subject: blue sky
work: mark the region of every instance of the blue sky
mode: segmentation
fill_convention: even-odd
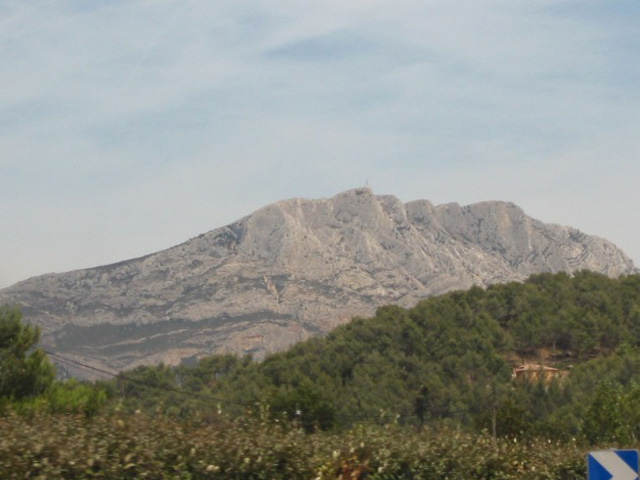
[[[512,0],[372,1],[181,0],[75,1],[4,0],[0,7],[0,288],[38,274],[102,265],[158,251],[233,221],[269,203],[289,197],[322,198],[369,183],[375,193],[395,195],[404,201],[428,199],[435,203],[509,200],[542,221],[572,226],[615,242],[640,265],[640,225],[638,221],[640,158],[640,1],[541,0],[517,3]]]

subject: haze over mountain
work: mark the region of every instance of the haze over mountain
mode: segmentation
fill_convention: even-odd
[[[369,315],[382,304],[412,305],[423,298],[455,289],[523,279],[534,273],[590,269],[613,277],[637,271],[630,259],[612,243],[568,227],[552,225],[530,218],[514,203],[484,202],[462,207],[457,204],[433,205],[425,199],[402,204],[395,196],[375,196],[369,188],[360,188],[320,200],[292,199],[271,204],[225,227],[218,228],[165,251],[111,265],[65,273],[41,275],[0,291],[0,304],[21,304],[26,319],[41,326],[45,348],[100,368],[119,370],[143,364],[164,362],[174,364],[214,353],[251,354],[258,358],[310,336],[323,334],[356,315]]]

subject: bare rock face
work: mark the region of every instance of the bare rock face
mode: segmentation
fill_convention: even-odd
[[[424,200],[404,204],[393,196],[376,196],[367,188],[346,191],[332,198],[317,200],[293,199],[272,204],[228,226],[219,228],[172,248],[148,256],[98,268],[35,277],[0,291],[0,304],[20,304],[27,319],[43,328],[42,344],[47,349],[101,369],[118,370],[159,362],[174,364],[214,353],[251,354],[258,358],[309,337],[323,334],[356,315],[369,315],[382,304],[412,305],[425,297],[455,289],[523,279],[534,273],[590,269],[613,277],[636,271],[631,260],[610,242],[567,227],[545,224],[529,217],[512,203],[486,202],[463,207],[456,204],[435,206]]]

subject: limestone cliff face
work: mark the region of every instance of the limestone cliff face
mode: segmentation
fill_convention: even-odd
[[[463,207],[453,204],[435,206],[424,200],[404,204],[393,196],[377,196],[366,188],[344,192],[328,200],[291,199],[270,205],[226,227],[219,228],[170,249],[152,255],[107,266],[33,278],[0,291],[0,304],[21,304],[27,320],[42,326],[44,347],[96,367],[117,370],[161,361],[172,364],[214,353],[250,353],[259,358],[313,335],[323,334],[355,315],[371,315],[377,306],[391,303],[410,307],[422,298],[454,289],[522,279],[534,273],[589,269],[613,276],[636,271],[630,259],[611,243],[567,227],[546,224],[531,218],[512,203],[486,202]]]

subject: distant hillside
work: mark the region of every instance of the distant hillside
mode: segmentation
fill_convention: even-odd
[[[36,277],[0,291],[0,304],[21,304],[26,318],[43,328],[43,343],[48,349],[99,367],[118,370],[141,364],[165,363],[172,364],[214,353],[250,353],[259,358],[311,336],[324,334],[356,315],[371,315],[379,305],[394,304],[407,307],[432,294],[514,280],[522,280],[533,273],[591,270],[613,277],[636,271],[630,259],[610,242],[567,227],[546,224],[531,218],[512,203],[486,202],[463,207],[453,204],[435,206],[424,199],[404,204],[393,196],[377,196],[366,188],[344,192],[332,198],[316,200],[294,199],[272,204],[226,227],[219,228],[170,249],[136,259],[92,269]]]

